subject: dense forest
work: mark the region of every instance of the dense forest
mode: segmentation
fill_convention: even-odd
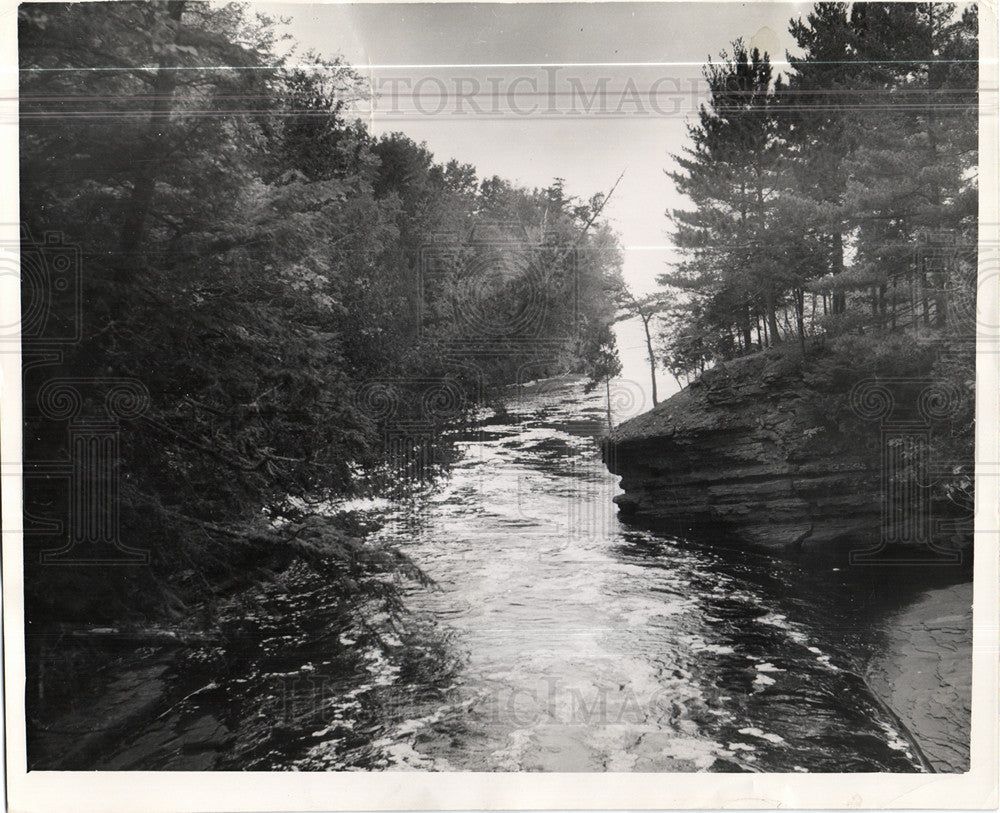
[[[359,517],[329,510],[339,497],[384,494],[423,481],[449,454],[441,433],[499,398],[505,386],[548,375],[582,372],[604,387],[621,370],[610,325],[623,311],[663,327],[658,350],[649,339],[650,358],[683,379],[751,353],[833,353],[855,372],[944,377],[971,395],[974,379],[977,212],[978,26],[975,8],[940,4],[820,4],[790,28],[799,52],[777,76],[768,56],[738,41],[705,69],[707,99],[689,128],[690,145],[668,173],[692,206],[669,213],[673,240],[685,259],[661,277],[662,291],[639,299],[622,284],[618,239],[602,216],[607,196],[574,199],[559,178],[543,189],[528,189],[454,160],[443,163],[403,133],[374,133],[356,115],[370,90],[350,64],[316,55],[286,56],[279,23],[238,3],[164,2],[20,6],[19,19],[25,500],[25,585],[30,703],[52,702],[89,668],[61,643],[58,665],[46,660],[67,630],[84,624],[149,629],[163,623],[196,631],[215,624],[217,603],[295,567],[332,587],[346,624],[401,610],[397,581],[424,576],[401,552],[372,544]],[[945,459],[972,461],[973,398],[955,419]]]
[[[915,335],[939,343],[971,329],[970,301],[974,300],[978,202],[978,28],[976,8],[936,3],[818,3],[808,15],[789,24],[800,55],[790,55],[787,70],[776,77],[769,57],[739,41],[704,68],[710,96],[689,128],[689,145],[668,174],[693,206],[669,213],[674,241],[686,258],[660,280],[673,292],[665,331],[664,364],[677,375],[697,374],[715,362],[793,341],[804,347],[811,337],[839,338],[844,347],[865,345],[871,352],[892,342],[911,344]]]
[[[47,298],[44,325],[25,342],[26,608],[31,647],[69,624],[143,624],[190,619],[194,609],[298,561],[339,586],[345,606],[372,598],[394,608],[393,577],[421,575],[396,551],[375,549],[348,517],[323,511],[331,497],[377,493],[386,483],[422,477],[435,464],[439,432],[492,399],[503,386],[545,374],[588,371],[609,347],[614,307],[606,290],[618,284],[621,259],[616,237],[600,216],[605,198],[573,199],[558,179],[546,189],[526,189],[455,161],[439,164],[427,148],[401,133],[375,134],[353,112],[369,91],[350,65],[313,56],[280,57],[279,23],[239,5],[175,1],[19,7],[21,196],[25,266],[23,308],[32,314],[39,288],[30,271],[69,262],[70,293]],[[110,450],[74,471],[74,484],[46,472],[73,455],[83,426],[113,426]],[[95,496],[82,518],[60,527],[71,493]]]
[[[738,41],[703,69],[710,96],[689,128],[689,145],[667,173],[692,206],[667,213],[682,260],[660,278],[663,289],[646,300],[647,310],[661,313],[660,362],[679,379],[692,380],[709,368],[764,351],[801,366],[805,376],[836,377],[844,390],[867,376],[891,380],[893,387],[921,387],[934,381],[949,396],[941,411],[948,416],[930,444],[934,460],[950,461],[948,475],[931,478],[932,498],[973,510],[978,204],[978,23],[976,7],[936,3],[817,3],[807,16],[791,20],[789,30],[799,48],[777,77],[768,56]],[[917,455],[906,458],[896,477],[926,480]]]

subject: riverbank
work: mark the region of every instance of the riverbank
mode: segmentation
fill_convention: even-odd
[[[883,562],[926,558],[927,566],[961,557],[963,572],[937,574],[943,578],[969,580],[946,587],[911,585],[912,597],[893,609],[882,607],[896,588],[875,578],[870,617],[862,613],[854,623],[865,625],[888,612],[876,637],[865,644],[858,660],[870,689],[908,731],[922,753],[925,769],[948,772],[968,770],[971,680],[971,512],[971,489],[957,467],[927,490],[921,489],[886,522],[881,496],[887,487],[899,491],[922,479],[896,438],[883,447],[888,429],[914,433],[931,462],[952,457],[972,430],[962,419],[965,396],[951,390],[929,361],[908,359],[897,351],[880,358],[855,358],[817,344],[804,356],[796,349],[780,348],[720,363],[657,407],[616,427],[603,444],[603,458],[625,492],[616,498],[621,516],[637,527],[654,528],[718,547],[760,551],[776,560],[789,557],[842,573],[852,568],[852,554],[888,541]],[[924,527],[935,548],[914,543],[912,527]]]
[[[402,551],[435,581],[436,590],[407,589],[405,624],[376,638],[337,619],[342,584],[281,578],[265,594],[232,604],[223,642],[189,647],[167,673],[149,677],[170,692],[148,713],[140,709],[97,759],[80,761],[89,769],[322,770],[541,770],[904,772],[922,770],[906,723],[864,679],[872,654],[894,661],[907,637],[893,620],[924,594],[914,581],[874,568],[837,569],[808,557],[713,547],[623,525],[610,509],[617,480],[604,467],[593,446],[604,422],[603,392],[583,393],[581,382],[538,384],[503,415],[488,417],[454,440],[460,449],[445,479],[412,502],[380,506],[373,543]],[[133,690],[123,678],[144,666],[122,660],[109,669],[106,688],[79,694],[78,706],[92,726],[101,726],[98,708],[128,708]],[[892,683],[907,686],[911,667],[904,661]],[[50,750],[58,757],[74,738],[65,737]]]
[[[886,626],[885,649],[872,657],[866,668],[868,683],[908,728],[933,769],[940,772],[963,772],[969,769],[970,747],[972,644],[972,583],[955,585],[927,590],[914,602],[894,615]]]
[[[309,677],[310,663],[302,665],[301,675],[279,662],[299,648],[322,644],[324,675],[331,683],[362,669],[387,648],[385,637],[402,611],[400,596],[404,583],[427,584],[423,575],[402,552],[371,540],[373,527],[350,511],[311,515],[292,527],[289,536],[253,534],[216,562],[216,570],[200,574],[214,595],[205,598],[163,580],[159,583],[175,597],[174,612],[98,626],[68,621],[25,634],[30,657],[26,685],[27,758],[29,770],[147,769],[208,770],[218,766],[236,739],[230,732],[241,726],[247,705],[243,696],[219,697],[206,704],[191,699],[213,688],[218,678],[249,671],[242,684],[262,674],[273,684],[258,691],[265,730],[260,739],[284,736],[282,728],[295,703],[296,679]]]
[[[918,460],[962,459],[972,430],[961,407],[969,400],[938,378],[927,361],[899,361],[892,355],[863,361],[817,344],[804,357],[797,348],[782,347],[719,363],[680,392],[646,412],[615,427],[602,444],[607,469],[619,476],[622,494],[614,498],[622,515],[631,520],[690,538],[727,539],[769,551],[793,550],[837,555],[846,562],[846,552],[892,542],[891,559],[955,559],[961,551],[971,558],[971,486],[966,463],[935,472],[931,490],[918,487],[929,474],[918,471]],[[915,497],[884,517],[882,494],[889,487],[895,494],[916,488]]]

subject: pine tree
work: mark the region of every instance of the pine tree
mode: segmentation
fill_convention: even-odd
[[[977,161],[977,21],[974,7],[957,16],[954,4],[887,4],[892,7],[859,9],[855,19],[858,58],[877,67],[867,69],[865,79],[880,102],[878,110],[858,123],[859,145],[852,151],[843,204],[856,228],[857,266],[876,282],[872,297],[872,313],[886,318],[886,285],[905,284],[921,321],[943,327],[947,316],[947,279],[920,266],[920,245],[946,234],[959,235],[975,220],[977,195],[974,171]]]
[[[855,141],[852,119],[868,114],[868,102],[858,79],[858,64],[853,56],[855,50],[848,3],[817,3],[804,21],[791,19],[789,29],[804,56],[788,56],[791,69],[781,111],[788,134],[789,145],[798,159],[797,185],[799,194],[814,203],[814,214],[828,241],[830,271],[834,276],[844,271],[845,233],[847,227],[841,205],[846,183],[845,160]],[[842,313],[846,307],[844,291],[833,291],[832,313]]]
[[[789,166],[779,134],[771,67],[768,57],[736,41],[731,56],[723,51],[721,63],[710,62],[704,72],[710,88],[710,101],[700,109],[698,123],[688,128],[693,145],[674,158],[681,170],[667,173],[694,205],[694,210],[678,210],[668,214],[675,226],[674,240],[689,255],[675,274],[664,275],[661,281],[682,288],[697,289],[704,313],[719,312],[719,326],[736,326],[745,350],[751,346],[751,331],[759,313],[764,316],[768,344],[778,342],[777,308],[786,286],[781,282],[787,270],[788,235],[782,231],[775,207]]]

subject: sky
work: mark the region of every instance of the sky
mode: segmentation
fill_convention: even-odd
[[[694,118],[706,89],[700,75],[703,64],[738,37],[769,52],[778,64],[795,45],[787,31],[789,19],[808,13],[811,3],[749,3],[582,3],[254,4],[253,9],[291,19],[285,27],[302,52],[313,50],[329,61],[339,55],[367,78],[375,92],[364,115],[374,133],[400,131],[427,145],[440,163],[453,159],[476,166],[480,178],[498,175],[530,187],[543,187],[561,176],[569,193],[582,199],[610,190],[621,173],[625,174],[603,213],[622,238],[625,280],[639,293],[651,291],[672,257],[666,210],[687,206],[664,172],[688,141],[686,125]]]

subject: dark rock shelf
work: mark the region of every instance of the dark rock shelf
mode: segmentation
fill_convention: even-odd
[[[791,349],[771,351],[719,364],[680,392],[648,412],[618,426],[604,444],[604,459],[610,470],[620,476],[624,494],[616,498],[622,516],[688,535],[721,534],[770,549],[861,549],[879,543],[883,529],[882,496],[882,452],[879,422],[867,419],[851,406],[851,389],[866,373],[844,366],[832,356],[816,350],[806,361]],[[934,543],[959,547],[967,541],[953,535]]]

